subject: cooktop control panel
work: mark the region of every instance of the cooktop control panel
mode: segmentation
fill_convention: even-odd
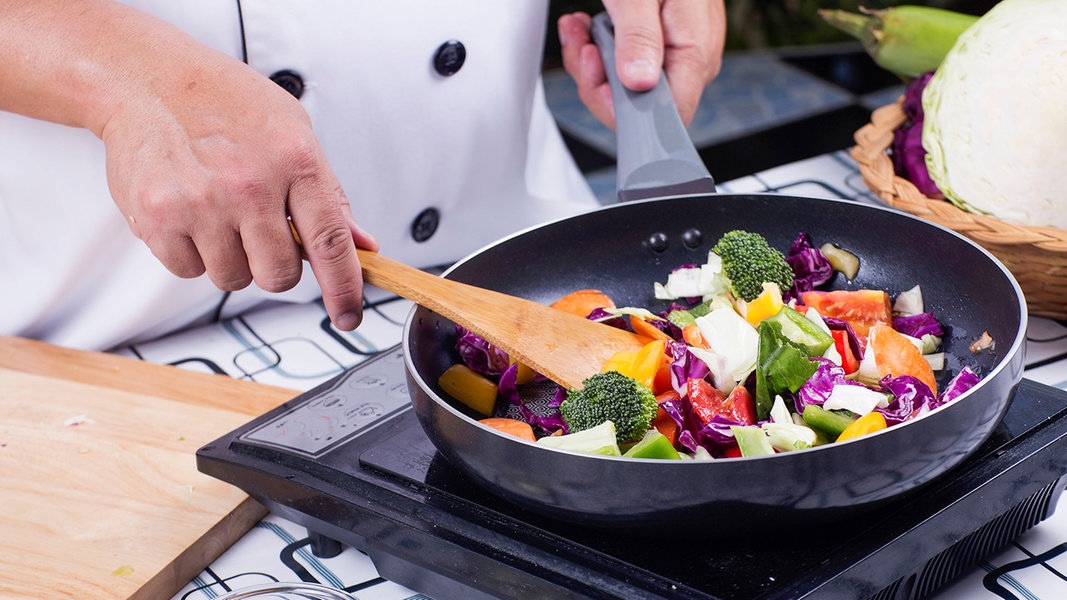
[[[391,416],[408,407],[410,402],[404,372],[402,351],[397,347],[378,355],[330,382],[328,387],[319,389],[307,401],[293,405],[289,410],[243,434],[241,440],[248,443],[272,447],[314,458],[322,456],[331,450],[368,431]]]

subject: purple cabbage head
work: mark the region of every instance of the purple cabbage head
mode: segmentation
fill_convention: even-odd
[[[926,151],[922,144],[922,132],[924,115],[922,105],[922,94],[934,71],[930,71],[907,83],[902,107],[907,117],[905,124],[894,131],[891,154],[896,174],[910,181],[924,195],[935,198],[942,198],[942,193],[930,177],[925,160]]]

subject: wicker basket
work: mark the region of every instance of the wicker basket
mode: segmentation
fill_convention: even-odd
[[[887,152],[893,141],[894,131],[907,121],[901,100],[873,111],[871,122],[853,134],[857,145],[851,149],[851,155],[857,162],[866,185],[884,201],[893,207],[953,230],[977,243],[1003,262],[1017,279],[1023,291],[1030,314],[1063,320],[1067,319],[1067,229],[1013,225],[984,215],[963,211],[947,200],[927,198],[909,181],[895,174],[893,162]]]

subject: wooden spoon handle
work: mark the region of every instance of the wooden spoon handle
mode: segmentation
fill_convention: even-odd
[[[358,250],[366,282],[396,294],[435,312],[482,337],[508,354],[543,375],[569,388],[580,388],[584,379],[598,372],[610,356],[619,350],[633,350],[641,347],[642,341],[634,334],[551,308],[539,303],[439,277],[369,251]]]
[[[358,256],[364,273],[365,282],[393,293],[434,311],[467,327],[456,319],[463,319],[470,309],[469,303],[478,301],[477,295],[470,290],[473,286],[445,279],[389,258],[378,253],[357,249]],[[490,293],[487,289],[483,293]]]

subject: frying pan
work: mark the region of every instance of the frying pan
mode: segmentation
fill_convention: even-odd
[[[894,210],[845,201],[767,194],[717,194],[675,110],[664,82],[650,92],[631,94],[613,81],[618,129],[620,198],[633,200],[525,230],[473,253],[447,270],[445,277],[546,303],[580,288],[600,288],[618,304],[663,309],[666,303],[653,299],[653,284],[678,265],[705,262],[709,248],[726,230],[745,229],[763,234],[773,246],[785,251],[799,232],[806,232],[816,246],[829,241],[858,255],[862,265],[853,281],[835,273],[829,289],[883,289],[893,295],[920,284],[927,307],[943,321],[947,367],[939,376],[940,388],[965,364],[978,372],[983,380],[964,395],[917,419],[853,440],[764,457],[671,461],[599,456],[543,447],[490,429],[437,386],[438,376],[458,359],[454,324],[425,309],[415,307],[405,324],[403,342],[410,394],[419,421],[441,456],[480,486],[530,512],[586,526],[675,534],[726,535],[839,521],[873,510],[938,478],[968,457],[991,435],[1010,403],[1022,375],[1026,311],[1022,292],[1010,272],[987,251],[949,230]],[[598,15],[594,35],[607,61],[613,53],[609,21]],[[996,343],[992,349],[973,354],[967,346],[986,331]]]

